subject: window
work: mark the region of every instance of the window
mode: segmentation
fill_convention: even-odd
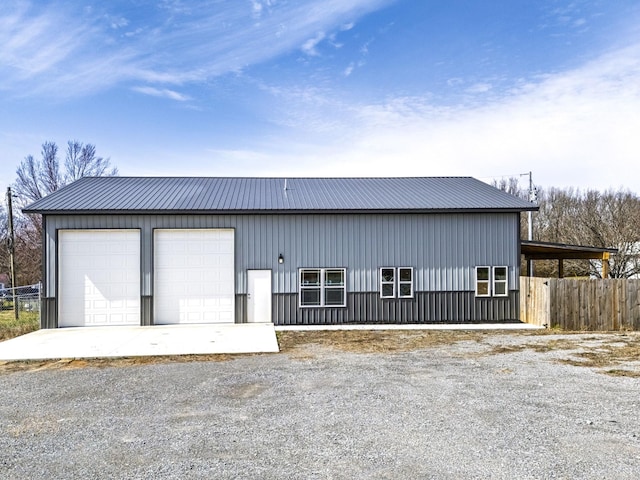
[[[380,270],[380,298],[413,298],[414,291],[413,274],[413,267],[401,267],[397,268],[391,267],[382,267]]]
[[[486,297],[490,296],[490,267],[484,266],[476,266],[476,296],[482,297]]]
[[[307,268],[300,269],[299,284],[300,307],[342,307],[346,306],[346,269],[342,268]]]
[[[402,268],[398,268],[398,298],[413,298],[413,268],[409,267],[404,267]]]
[[[395,298],[395,268],[380,268],[381,277],[380,292],[381,298]]]
[[[476,276],[476,296],[480,297],[499,296],[508,296],[508,267],[504,266],[496,266],[492,267],[484,266],[478,266],[475,268]]]
[[[301,306],[321,306],[321,269],[305,269],[300,271],[300,302]]]
[[[499,266],[493,267],[493,296],[508,296],[508,268],[504,266]]]

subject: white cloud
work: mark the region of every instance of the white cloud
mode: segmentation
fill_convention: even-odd
[[[493,86],[489,83],[483,82],[479,82],[481,83],[476,83],[467,88],[465,92],[473,94],[485,93],[491,90]]]
[[[325,35],[324,32],[319,32],[312,38],[307,40],[302,44],[301,49],[306,55],[313,56],[318,56],[319,54],[316,47],[321,41],[325,39]]]
[[[580,18],[573,21],[573,26],[576,27],[580,27],[586,24],[587,22],[588,21],[584,18]]]
[[[15,96],[40,95],[63,97],[82,95],[132,81],[154,82],[157,88],[189,82],[205,82],[216,76],[240,71],[247,67],[302,48],[308,55],[317,55],[317,44],[324,39],[327,31],[345,29],[354,19],[395,0],[309,0],[297,2],[252,1],[250,10],[233,2],[224,2],[213,8],[207,4],[189,4],[176,0],[165,0],[159,4],[150,0],[143,0],[138,10],[148,9],[149,14],[134,21],[110,11],[114,6],[109,2],[101,2],[88,8],[77,5],[48,1],[7,0],[0,12],[0,89]]]
[[[74,25],[68,25],[64,28],[60,28],[63,18],[53,12],[44,12],[38,15],[30,16],[27,8],[21,5],[12,12],[0,17],[0,72],[6,73],[4,83],[10,78],[20,81],[50,70],[73,57],[78,51],[78,41],[87,40],[88,28]]]
[[[107,15],[106,18],[109,23],[110,27],[113,29],[117,29],[128,26],[129,25],[129,21],[125,18],[124,17],[112,16]]]
[[[577,69],[537,79],[483,106],[436,107],[428,97],[398,97],[374,104],[354,104],[338,100],[325,91],[275,92],[292,116],[282,118],[282,125],[289,125],[273,144],[263,143],[258,146],[260,162],[254,162],[252,151],[235,152],[234,163],[240,172],[249,170],[258,174],[270,174],[260,165],[268,165],[271,172],[274,163],[291,175],[470,175],[482,178],[533,171],[534,181],[542,186],[575,186],[585,188],[629,187],[640,194],[640,179],[637,166],[640,149],[640,44],[606,55]],[[224,158],[229,152],[217,152]]]
[[[189,96],[180,93],[173,90],[167,89],[161,89],[153,87],[145,86],[141,86],[137,87],[133,87],[132,90],[147,95],[158,97],[165,98],[178,101],[187,101],[191,99]]]
[[[252,14],[254,18],[258,18],[261,16],[263,9],[263,4],[258,1],[253,0],[252,3]]]
[[[355,67],[354,63],[352,62],[344,69],[343,74],[346,77],[350,76],[353,71]]]

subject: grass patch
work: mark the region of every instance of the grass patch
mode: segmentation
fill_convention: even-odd
[[[47,370],[69,370],[87,368],[114,368],[146,365],[180,363],[203,362],[221,362],[230,360],[239,355],[217,354],[196,354],[192,355],[178,355],[156,356],[101,358],[69,358],[54,360],[3,361],[0,361],[0,373],[29,372],[33,372]]]
[[[604,372],[608,375],[612,376],[625,377],[640,378],[640,372],[638,371],[629,370],[621,369],[612,369]]]
[[[560,350],[575,350],[581,348],[581,345],[579,344],[577,339],[553,339],[535,343],[525,343],[514,345],[496,345],[486,351],[479,353],[475,353],[474,356],[480,356],[495,355],[517,353],[527,350],[532,350],[538,353],[545,353]]]
[[[616,376],[640,376],[640,372],[629,370],[615,368],[611,369],[610,367],[616,367],[622,364],[636,363],[636,369],[640,363],[640,341],[637,337],[625,336],[617,336],[605,343],[574,354],[575,359],[564,359],[559,361],[566,364],[591,367],[600,369],[609,368],[605,373]]]
[[[563,350],[573,350],[581,348],[580,344],[578,339],[555,339],[541,343],[526,345],[530,348],[539,353],[543,353],[552,351]]]
[[[480,341],[489,333],[478,331],[398,330],[332,330],[328,331],[277,331],[278,342],[282,353],[300,353],[295,351],[310,345],[317,345],[347,352],[362,353],[386,353],[403,352],[432,347],[449,345],[463,341]],[[488,334],[496,335],[496,331]]]
[[[560,363],[573,366],[588,367],[597,369],[602,373],[614,376],[622,376],[640,378],[640,335],[626,334],[617,334],[613,335],[604,333],[600,336],[592,336],[580,338],[565,338],[544,340],[544,335],[541,335],[541,341],[536,343],[524,343],[513,345],[496,345],[486,351],[471,354],[471,356],[484,356],[516,353],[529,350],[542,354],[557,351],[568,351],[569,357],[554,360]],[[598,342],[590,345],[589,342]],[[571,334],[580,332],[567,332]]]
[[[0,312],[0,341],[16,337],[39,329],[39,316],[38,312],[20,312],[18,321],[15,319],[13,310],[4,310]]]

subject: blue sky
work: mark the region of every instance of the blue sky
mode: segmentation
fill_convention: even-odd
[[[534,182],[544,187],[625,188],[640,194],[640,4],[635,0],[569,1],[473,0],[254,0],[214,1],[158,0],[94,1],[4,0],[0,5],[0,187],[3,191],[15,178],[15,168],[27,154],[39,155],[41,143],[50,139],[63,147],[70,138],[95,144],[99,155],[110,158],[122,175],[285,176],[411,176],[468,175],[486,180],[533,171]]]

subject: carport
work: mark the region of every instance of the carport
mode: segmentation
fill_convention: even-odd
[[[529,271],[530,267],[530,261],[535,260],[558,260],[558,277],[563,279],[564,273],[564,260],[587,259],[600,260],[602,263],[602,278],[607,278],[609,273],[609,263],[610,255],[617,253],[617,249],[586,246],[581,246],[547,242],[521,240],[521,254],[524,255],[526,262],[526,276],[532,276],[532,272]]]

